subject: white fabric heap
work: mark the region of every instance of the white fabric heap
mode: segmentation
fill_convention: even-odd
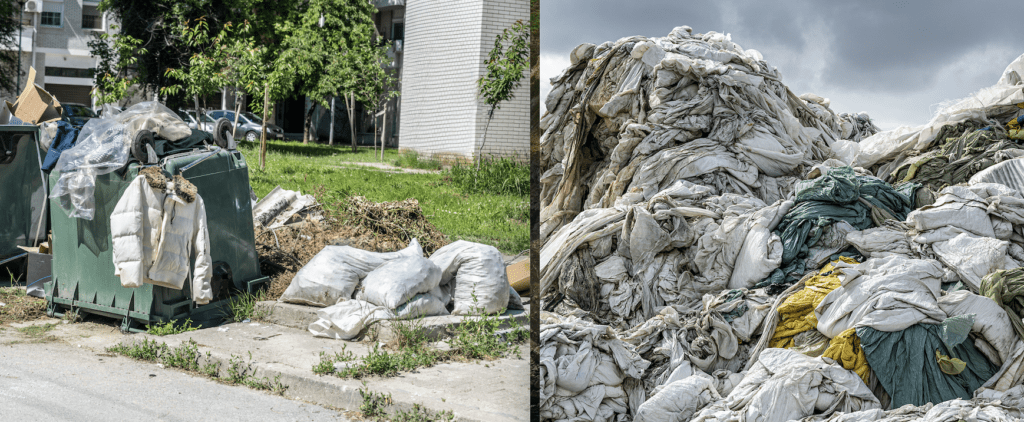
[[[640,357],[633,347],[620,339],[610,327],[592,324],[573,317],[562,317],[556,314],[544,313],[541,320],[540,381],[541,419],[550,420],[620,421],[625,415],[634,414],[643,399],[643,391],[639,385],[639,381],[650,363]]]
[[[1019,406],[1007,405],[999,401],[979,399],[969,400],[956,399],[936,404],[927,404],[923,406],[905,405],[899,408],[886,411],[879,409],[870,409],[847,413],[837,412],[826,418],[818,417],[807,417],[800,422],[853,422],[866,421],[889,422],[959,422],[963,421],[978,422],[1004,422],[1019,421],[1024,414]]]
[[[727,397],[706,407],[691,420],[695,422],[756,421],[782,421],[798,419],[812,415],[827,415],[833,412],[853,412],[880,408],[879,402],[857,374],[826,358],[814,358],[786,349],[767,349],[759,355],[757,362]]]
[[[833,338],[849,328],[867,326],[882,331],[899,331],[918,323],[940,324],[948,316],[936,305],[940,292],[940,285],[944,272],[941,264],[933,260],[908,259],[900,255],[869,259],[863,263],[854,265],[839,261],[835,266],[840,272],[841,286],[827,294],[814,311],[818,321],[817,330],[828,337]]]

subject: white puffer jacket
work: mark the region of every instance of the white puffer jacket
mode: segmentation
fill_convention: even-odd
[[[177,175],[172,183],[156,167],[148,168],[130,184],[111,213],[111,227],[114,265],[124,287],[138,287],[145,283],[181,290],[189,273],[189,259],[193,249],[196,257],[192,286],[192,298],[198,304],[207,304],[212,298],[210,245],[204,201],[195,192],[195,187]]]

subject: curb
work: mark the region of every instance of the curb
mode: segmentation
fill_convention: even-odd
[[[312,323],[318,320],[316,313],[320,308],[315,307],[275,301],[263,301],[255,303],[256,312],[267,314],[261,319],[274,324],[304,330]],[[462,316],[437,316],[422,318],[414,322],[429,341],[436,341],[454,335],[456,328],[468,317]],[[497,318],[501,323],[497,329],[502,330],[510,328],[515,320],[520,327],[529,328],[529,305],[525,305],[526,310],[508,311]],[[378,341],[387,342],[395,339],[393,321],[381,321],[376,324]]]

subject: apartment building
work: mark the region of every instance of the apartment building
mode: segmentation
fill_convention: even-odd
[[[30,67],[36,68],[36,83],[64,102],[92,105],[93,101],[90,92],[93,87],[93,75],[97,60],[91,56],[87,43],[93,39],[94,32],[103,32],[109,29],[107,19],[96,9],[100,1],[76,0],[24,0],[22,7],[21,59],[23,74],[22,78],[26,78]],[[3,98],[10,98],[18,93],[2,93]]]

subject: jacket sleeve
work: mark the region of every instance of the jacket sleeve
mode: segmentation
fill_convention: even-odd
[[[116,205],[110,216],[113,261],[115,268],[115,275],[119,275],[122,286],[132,288],[142,286],[145,271],[143,267],[143,241],[142,224],[144,215],[143,190],[147,187],[144,176],[138,176],[128,187]]]
[[[195,250],[195,266],[192,284],[193,299],[196,303],[201,305],[209,303],[213,297],[211,284],[212,272],[212,264],[210,254],[210,244],[205,206],[202,198],[197,195],[196,200],[196,213],[193,220],[194,222],[192,243]]]

